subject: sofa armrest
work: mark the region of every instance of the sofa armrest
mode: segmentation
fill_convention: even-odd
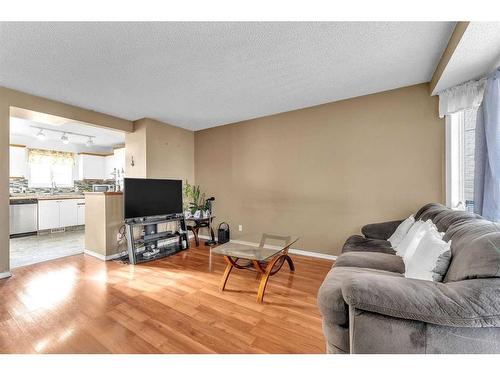
[[[378,223],[368,224],[362,227],[361,230],[362,233],[366,238],[386,240],[394,233],[397,228],[402,222],[402,220],[394,220],[396,221],[391,221]]]
[[[342,294],[345,301],[350,307],[394,317],[425,322],[440,325],[462,327],[500,327],[500,278],[477,279],[448,283],[441,283],[383,275],[367,274],[359,274],[342,280]]]

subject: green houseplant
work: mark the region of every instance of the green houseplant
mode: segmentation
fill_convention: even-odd
[[[184,208],[187,212],[188,209],[193,215],[198,209],[204,211],[208,209],[207,203],[205,199],[205,193],[202,193],[199,185],[190,185],[186,179],[184,186]]]

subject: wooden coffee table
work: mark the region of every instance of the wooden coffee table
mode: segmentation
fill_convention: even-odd
[[[224,291],[230,274],[233,268],[242,269],[253,269],[260,273],[261,277],[257,297],[257,301],[261,303],[263,300],[266,287],[270,276],[276,274],[282,267],[286,260],[292,273],[295,269],[294,264],[288,253],[289,247],[299,240],[299,237],[288,235],[281,235],[266,233],[263,234],[242,236],[236,240],[211,248],[212,253],[224,256],[227,263],[220,285],[220,290]]]

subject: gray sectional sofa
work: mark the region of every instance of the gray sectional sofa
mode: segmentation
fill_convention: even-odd
[[[401,221],[394,221],[368,225],[362,228],[363,236],[357,235],[348,238],[335,264],[324,280],[318,295],[318,304],[323,320],[323,329],[326,340],[328,353],[500,353],[500,225],[486,220],[476,215],[449,209],[439,204],[432,203],[424,206],[415,215],[416,220],[432,220],[440,232],[445,232],[443,239],[451,242],[451,262],[443,282],[436,282],[404,278],[405,267],[401,258],[397,256],[387,240],[395,230]]]

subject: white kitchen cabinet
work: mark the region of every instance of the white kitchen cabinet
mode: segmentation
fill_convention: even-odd
[[[38,230],[43,230],[56,228],[60,228],[60,220],[59,201],[55,200],[38,200]]]
[[[68,227],[77,225],[77,203],[75,199],[65,199],[59,201],[59,212],[60,218],[59,227]]]
[[[125,167],[125,148],[121,148],[119,149],[115,149],[113,155],[105,156],[105,179],[116,179],[114,174],[115,170],[122,171]]]
[[[79,154],[79,179],[105,179],[105,156],[94,155],[86,154]]]
[[[85,202],[86,201],[82,200],[78,202],[77,203],[77,225],[85,225]]]
[[[79,225],[84,225],[84,199],[56,199],[52,200],[38,200],[38,230],[43,230],[74,226]],[[78,216],[83,214],[83,220]],[[83,207],[83,213],[81,208],[78,207]]]
[[[113,179],[115,178],[113,174],[114,170],[116,167],[116,160],[115,155],[110,155],[105,157],[105,171],[104,178],[107,179]]]
[[[125,148],[123,147],[124,148],[115,149],[114,152],[115,164],[116,168],[120,170],[120,171],[125,169]]]
[[[26,175],[27,158],[26,151],[26,147],[16,146],[10,146],[9,151],[9,177],[25,177]]]

